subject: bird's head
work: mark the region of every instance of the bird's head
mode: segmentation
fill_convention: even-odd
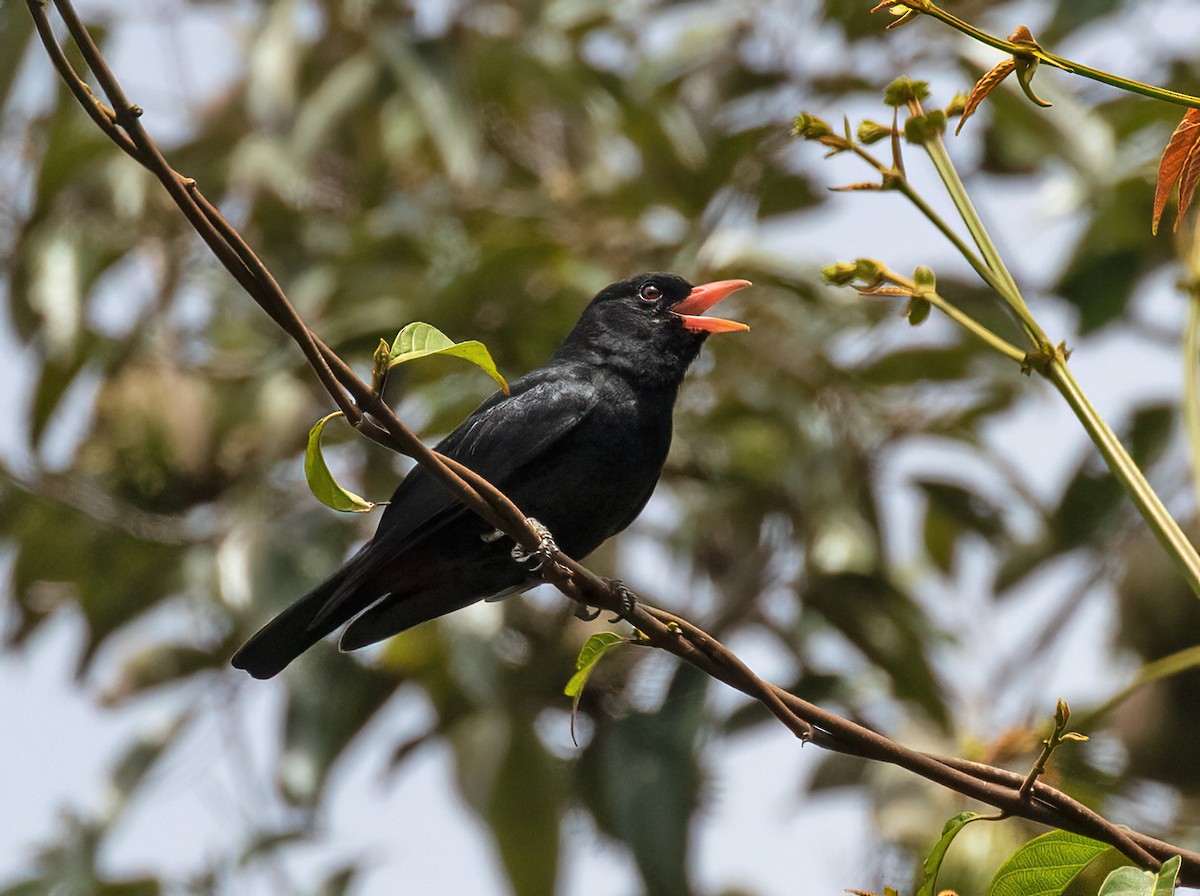
[[[670,273],[650,272],[614,283],[599,292],[584,311],[575,327],[559,349],[557,356],[591,360],[653,376],[666,376],[677,384],[709,334],[750,329],[743,323],[701,315],[729,294],[752,284],[744,280],[717,281],[694,287],[682,277]]]

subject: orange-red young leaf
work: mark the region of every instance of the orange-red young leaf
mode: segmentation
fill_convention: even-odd
[[[1156,234],[1167,201],[1176,183],[1180,185],[1179,209],[1176,225],[1188,207],[1200,173],[1200,159],[1196,150],[1200,144],[1200,109],[1188,109],[1162,153],[1159,167],[1152,213],[1152,232]]]
[[[1016,64],[1012,58],[1007,58],[999,63],[981,77],[972,88],[956,130],[956,135],[960,132],[967,119],[971,116],[983,100],[1010,74],[1015,70]]]
[[[1179,195],[1177,216],[1173,230],[1178,231],[1179,225],[1185,214],[1195,194],[1197,183],[1200,179],[1200,141],[1196,141],[1192,146],[1185,161],[1179,182]]]

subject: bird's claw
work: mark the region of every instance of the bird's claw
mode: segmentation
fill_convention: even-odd
[[[574,614],[576,618],[589,622],[593,621],[599,617],[602,611],[598,608],[593,609],[583,604],[578,604],[575,609]]]
[[[560,551],[551,533],[545,526],[531,516],[527,521],[539,537],[538,547],[532,552],[527,551],[519,544],[514,546],[510,552],[513,559],[520,564],[527,565],[531,571],[539,572],[549,564],[553,564]]]
[[[610,588],[616,591],[620,597],[621,603],[621,610],[609,622],[618,622],[627,617],[633,611],[637,604],[637,596],[619,579],[609,579],[608,582]]]

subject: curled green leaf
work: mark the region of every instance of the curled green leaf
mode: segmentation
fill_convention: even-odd
[[[1023,92],[1030,101],[1039,106],[1045,108],[1052,106],[1051,102],[1043,100],[1032,90],[1032,79],[1040,61],[1035,57],[1015,57],[1015,66],[1018,82]]]
[[[341,412],[335,412],[317,421],[310,430],[306,447],[304,466],[307,483],[313,495],[324,504],[332,509],[344,512],[365,512],[370,510],[376,505],[338,485],[323,458],[320,441],[324,427],[331,419],[342,416]]]
[[[923,862],[923,882],[916,896],[933,896],[938,893],[937,880],[943,862],[952,842],[966,825],[983,817],[977,813],[965,811],[950,818],[943,827],[942,836]]]
[[[492,357],[484,344],[475,340],[456,343],[432,325],[422,322],[413,322],[404,327],[393,342],[387,360],[388,369],[405,362],[434,355],[446,355],[460,358],[478,366],[496,381],[502,390],[507,394],[508,388],[506,380],[499,372]]]
[[[564,694],[578,700],[586,683],[599,661],[607,651],[620,644],[628,642],[626,638],[614,632],[602,632],[590,636],[581,648],[576,661],[576,670],[564,688]]]
[[[600,632],[589,637],[580,650],[576,662],[576,671],[569,680],[564,689],[564,694],[572,699],[571,728],[572,739],[575,740],[575,719],[584,687],[602,657],[611,649],[630,640],[613,632]]]

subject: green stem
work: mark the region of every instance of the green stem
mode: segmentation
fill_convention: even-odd
[[[1027,354],[982,325],[938,294],[934,293],[922,296],[958,324],[993,349],[1019,364],[1025,364]]]
[[[1190,313],[1184,337],[1183,355],[1184,359],[1184,395],[1183,414],[1191,458],[1193,485],[1196,492],[1196,514],[1200,517],[1200,283],[1194,283],[1189,286],[1190,300]]]
[[[1012,55],[1033,58],[1066,72],[1082,76],[1116,88],[1166,102],[1187,107],[1200,107],[1200,97],[1193,96],[1128,79],[1100,70],[1086,66],[1045,50],[1039,46],[1012,42],[990,34],[975,27],[942,9],[929,0],[897,0],[902,5],[935,18],[979,42]]]
[[[960,214],[972,238],[978,247],[985,263],[993,276],[984,279],[995,288],[1015,313],[1037,347],[1042,347],[1050,342],[1034,320],[1012,276],[991,239],[940,137],[936,135],[922,144]],[[918,105],[918,114],[923,114]]]
[[[912,186],[905,175],[893,168],[885,165],[873,155],[857,144],[850,144],[848,148],[874,168],[896,190],[906,197],[943,235],[960,253],[982,279],[997,292],[1001,292],[1001,287],[989,268],[984,262],[949,224]]]
[[[952,244],[985,282],[995,290],[1000,293],[1000,285],[987,265],[948,224],[915,190],[906,179],[902,179],[895,188],[904,195]]]
[[[1042,371],[1046,377],[1061,393],[1078,418],[1104,458],[1109,468],[1128,493],[1155,536],[1172,557],[1194,593],[1200,597],[1200,556],[1151,487],[1140,470],[1113,432],[1093,407],[1064,361],[1057,355],[1049,358]]]

